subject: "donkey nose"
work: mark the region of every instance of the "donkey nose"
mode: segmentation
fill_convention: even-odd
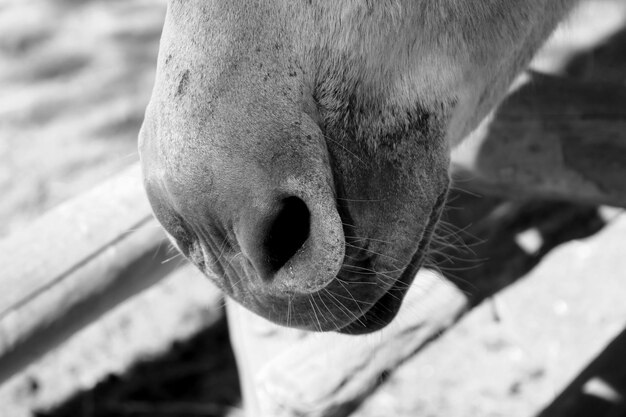
[[[290,261],[303,246],[309,237],[311,224],[311,214],[307,205],[301,198],[294,196],[288,196],[266,204],[261,208],[257,207],[247,210],[240,229],[239,244],[244,254],[252,264],[260,277],[264,280],[272,280],[278,271]]]
[[[338,274],[344,259],[344,239],[341,220],[334,203],[328,192],[312,192],[301,189],[300,192],[266,192],[263,197],[255,199],[243,207],[237,207],[231,215],[236,219],[233,225],[237,242],[244,257],[253,268],[258,278],[259,291],[277,294],[287,293],[298,294],[309,294],[321,290]]]
[[[277,214],[269,226],[269,230],[261,247],[269,264],[270,271],[275,272],[285,265],[303,245],[309,236],[310,224],[310,213],[304,201],[295,196],[286,198],[282,200]]]

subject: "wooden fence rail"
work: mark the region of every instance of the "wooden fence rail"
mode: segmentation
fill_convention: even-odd
[[[85,194],[58,207],[45,215],[26,228],[0,242],[0,384],[39,356],[65,340],[75,331],[95,320],[114,306],[158,281],[173,269],[175,263],[163,263],[168,251],[164,235],[153,218],[142,188],[138,166],[134,166]]]

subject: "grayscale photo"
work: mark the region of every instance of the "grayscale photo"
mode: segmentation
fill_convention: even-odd
[[[626,417],[626,0],[0,0],[0,417]]]

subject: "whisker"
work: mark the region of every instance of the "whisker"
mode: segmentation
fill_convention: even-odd
[[[318,297],[320,300],[320,301],[328,313],[332,316],[333,322],[337,322],[337,318],[331,309],[328,308],[321,295],[321,291],[320,293],[317,293]]]
[[[164,264],[169,262],[173,260],[182,256],[182,254],[178,253],[162,261],[161,264]]]
[[[347,294],[351,297],[346,297],[342,296],[336,293],[334,294],[338,296],[352,301],[355,303],[361,314],[361,316],[365,314],[364,313],[361,308],[360,304],[354,297],[354,296],[344,284],[340,281],[339,282],[339,283]]]
[[[347,283],[345,284],[350,284],[369,285],[379,285],[375,282],[357,281],[349,281],[344,278],[341,278],[338,276],[336,277],[337,281]]]
[[[347,238],[361,241],[364,240],[373,242],[377,242],[387,244],[391,244],[392,242],[390,241],[372,238],[365,237],[353,236],[345,235],[345,238]]]
[[[319,318],[316,311],[314,301],[313,303],[312,298],[308,298],[309,303],[311,306],[314,316],[318,326],[318,329],[321,333],[322,329],[321,322],[320,323]]]
[[[364,166],[367,167],[368,165],[362,160],[353,152],[351,151],[340,143],[332,138],[326,135],[324,135],[325,138],[338,146],[348,153],[357,160]]]
[[[343,268],[352,268],[364,271],[368,273],[369,274],[379,274],[383,275],[398,272],[404,271],[405,268],[398,268],[390,270],[375,270],[371,268],[360,267],[360,266],[346,264]]]
[[[355,202],[379,202],[388,201],[385,199],[356,199],[342,198],[338,197],[335,199],[340,201]]]
[[[287,309],[287,326],[290,327],[291,325],[291,312],[293,297],[290,293],[288,296]]]
[[[356,321],[363,326],[365,326],[363,322],[360,320],[360,316],[358,316],[354,313],[339,300],[335,296],[331,290],[325,289],[326,293],[331,297],[330,301],[339,308],[339,310],[347,314],[348,317],[352,316],[353,321]],[[361,316],[365,314],[362,311],[359,304],[355,301],[357,307],[361,313]]]
[[[388,258],[393,260],[397,262],[401,262],[400,260],[395,258],[392,256],[381,253],[365,248],[360,247],[355,245],[353,245],[345,241],[345,245],[365,252],[374,254],[379,256]]]
[[[152,259],[153,260],[155,260],[156,256],[159,252],[163,244],[163,240],[161,240],[158,245],[153,254]],[[166,249],[166,254],[168,254],[170,253],[169,249],[170,248]]]

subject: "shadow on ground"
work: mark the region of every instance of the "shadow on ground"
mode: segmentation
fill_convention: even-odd
[[[601,354],[597,356],[559,396],[554,402],[540,413],[536,417],[586,417],[590,416],[609,417],[626,417],[626,366],[623,355],[626,351],[626,327],[606,348]]]
[[[230,346],[226,322],[224,318],[216,324],[184,342],[175,344],[165,356],[137,364],[124,375],[110,376],[91,390],[78,393],[66,402],[53,410],[35,412],[36,417],[131,417],[168,416],[184,417],[231,416],[239,414],[240,393],[236,365]]]
[[[519,201],[485,197],[462,191],[453,191],[444,218],[443,238],[435,243],[433,262],[446,277],[467,294],[474,304],[478,304],[491,295],[522,278],[552,250],[558,246],[569,241],[589,237],[600,231],[606,225],[597,207],[569,202],[553,201]],[[626,417],[626,327],[579,375],[551,404],[536,417]]]

